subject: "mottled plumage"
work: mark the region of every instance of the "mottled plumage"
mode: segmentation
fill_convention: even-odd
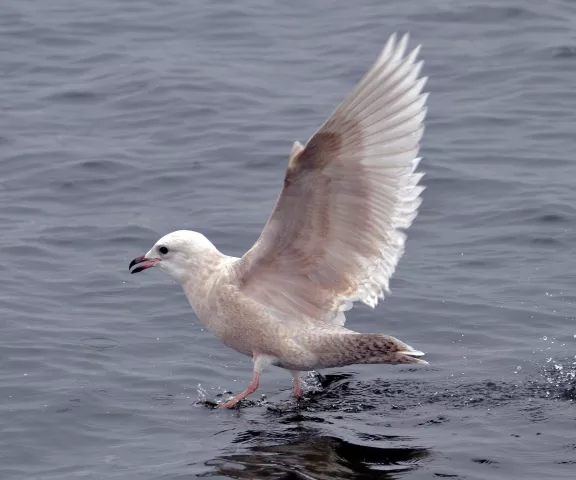
[[[398,41],[393,34],[370,70],[325,123],[304,146],[296,142],[292,148],[280,197],[258,241],[241,259],[223,255],[201,234],[188,231],[174,232],[160,239],[147,254],[134,260],[130,266],[139,265],[132,273],[157,265],[180,282],[197,316],[227,345],[254,358],[254,379],[246,390],[223,406],[232,406],[257,388],[260,371],[267,365],[276,365],[292,371],[297,397],[301,393],[298,377],[300,371],[362,363],[427,363],[414,357],[424,354],[394,338],[380,334],[360,334],[345,328],[345,313],[356,300],[374,307],[388,289],[389,280],[404,249],[404,232],[416,216],[423,188],[418,183],[422,175],[415,172],[425,113],[426,94],[421,93],[426,78],[419,78],[421,62],[415,63],[419,47],[406,56],[407,35]]]

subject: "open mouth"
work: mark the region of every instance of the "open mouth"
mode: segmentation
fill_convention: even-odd
[[[149,259],[144,256],[139,256],[141,257],[137,257],[131,261],[129,267],[129,271],[134,266],[138,265],[138,267],[131,270],[131,274],[138,273],[154,266],[162,260],[155,258]]]

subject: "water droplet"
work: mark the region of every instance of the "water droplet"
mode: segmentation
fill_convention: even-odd
[[[198,401],[202,402],[207,400],[208,396],[208,393],[204,387],[199,383],[198,382],[197,389],[198,397]]]

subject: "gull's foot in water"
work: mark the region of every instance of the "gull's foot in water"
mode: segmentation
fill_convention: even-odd
[[[231,408],[235,407],[237,403],[253,393],[257,390],[259,383],[259,376],[260,376],[259,372],[255,371],[252,380],[245,390],[235,397],[220,405],[219,408]]]
[[[234,397],[228,400],[221,403],[216,403],[214,408],[223,408],[233,410],[239,410],[244,408],[259,407],[265,407],[269,405],[269,403],[265,394],[261,394],[260,398],[246,398],[238,399],[238,397]],[[227,392],[228,394],[232,394],[232,392]]]
[[[230,409],[236,407],[240,401],[235,398],[225,402],[218,405],[218,408],[226,408]]]

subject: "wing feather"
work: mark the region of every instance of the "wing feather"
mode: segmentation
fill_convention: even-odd
[[[408,40],[407,34],[398,41],[395,34],[390,37],[373,66],[323,125],[310,139],[304,147],[296,142],[292,149],[282,191],[273,212],[256,244],[237,262],[237,277],[239,286],[246,295],[270,307],[296,317],[308,317],[322,322],[345,323],[344,313],[358,300],[373,307],[389,288],[389,281],[404,250],[405,236],[403,230],[408,228],[417,214],[423,187],[418,185],[423,174],[414,172],[420,160],[418,153],[426,110],[427,94],[421,94],[427,79],[420,77],[422,62],[416,62],[420,46],[405,56]]]

